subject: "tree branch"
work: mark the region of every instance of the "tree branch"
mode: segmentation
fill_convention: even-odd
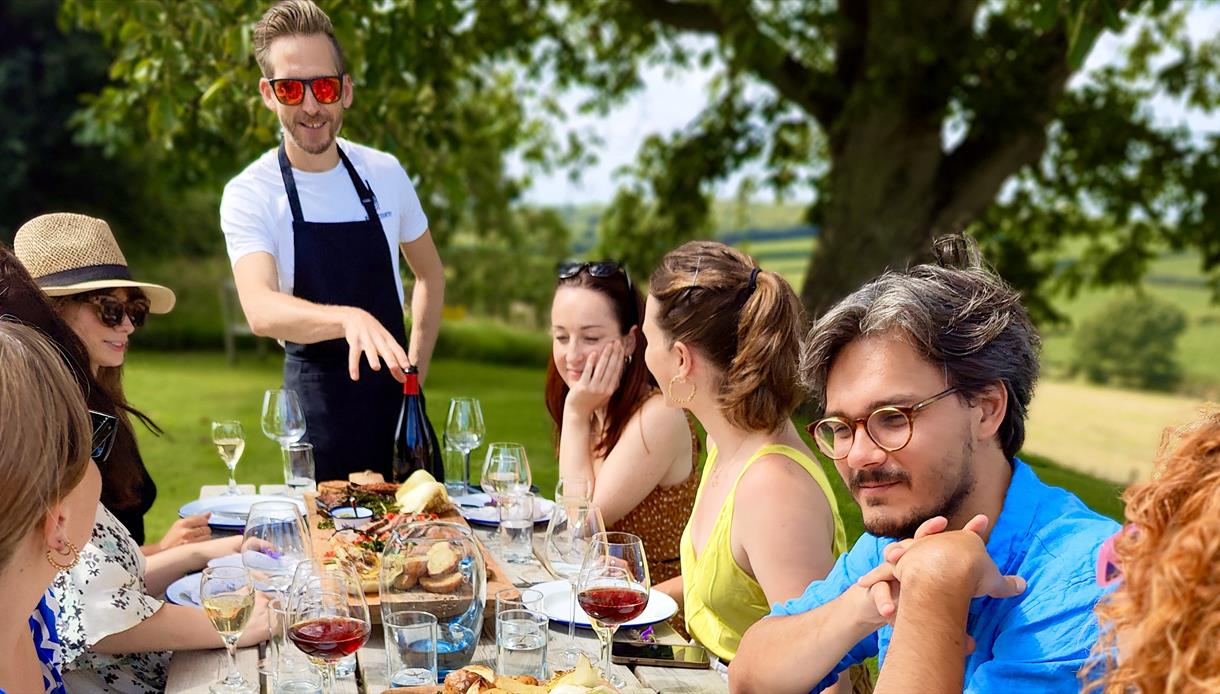
[[[1033,91],[1022,109],[1023,118],[1013,118],[1011,113],[1000,114],[1003,124],[982,118],[973,123],[962,142],[946,156],[939,173],[937,189],[942,197],[931,228],[934,234],[958,231],[993,203],[1003,183],[1016,171],[1037,161],[1045,149],[1047,141],[1047,129],[1063,96],[1073,71],[1067,62],[1069,38],[1060,27],[1039,38],[1035,52],[1028,54],[1029,59],[1046,61],[1040,72],[1040,89]]]
[[[803,109],[828,130],[840,111],[843,100],[834,75],[816,70],[794,58],[785,48],[764,32],[750,15],[746,3],[707,4],[670,0],[629,0],[640,15],[675,29],[716,36],[732,49],[737,59],[752,73],[775,87],[779,93]]]

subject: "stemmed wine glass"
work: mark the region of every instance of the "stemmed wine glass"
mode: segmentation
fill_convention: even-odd
[[[220,635],[228,654],[229,667],[227,677],[211,685],[210,691],[216,694],[231,694],[257,691],[242,676],[237,667],[235,654],[237,642],[248,621],[254,605],[254,592],[250,577],[244,568],[232,566],[206,567],[201,576],[200,595],[204,611]]]
[[[235,478],[235,469],[244,450],[245,440],[243,427],[239,421],[233,420],[224,420],[211,422],[211,439],[216,446],[219,454],[228,469],[228,487],[222,495],[240,495]]]
[[[263,432],[267,437],[279,443],[283,460],[286,485],[291,477],[286,451],[287,445],[300,441],[306,432],[306,422],[300,402],[296,392],[290,389],[267,389],[264,394],[261,423]]]
[[[241,545],[242,562],[248,570],[258,590],[271,593],[275,596],[283,595],[290,586],[296,566],[311,555],[310,539],[307,526],[296,503],[289,501],[264,501],[253,504],[250,508]]]
[[[470,452],[479,446],[485,434],[485,428],[479,400],[468,397],[451,398],[445,432],[448,442],[463,453],[464,458],[463,479],[463,494],[468,492],[470,481]]]
[[[605,526],[600,509],[586,497],[557,494],[556,504],[552,509],[547,528],[541,557],[546,567],[553,575],[566,579],[570,585],[570,613],[568,623],[568,645],[563,652],[566,666],[574,667],[583,651],[577,646],[575,638],[575,618],[577,599],[577,583],[583,559],[594,536],[605,531]],[[571,485],[564,485],[564,489],[571,491]]]
[[[498,442],[489,444],[487,454],[480,481],[483,490],[497,500],[497,504],[503,495],[524,493],[529,490],[532,484],[531,472],[524,447],[516,443]]]
[[[351,572],[341,569],[330,569],[310,576],[300,593],[293,597],[290,607],[289,639],[315,664],[325,668],[324,692],[332,692],[335,685],[335,666],[338,661],[360,649],[368,639],[371,630],[369,610],[359,579]]]
[[[613,676],[610,670],[611,647],[614,634],[619,625],[642,615],[648,603],[650,583],[646,558],[642,541],[638,536],[619,532],[604,532],[594,536],[584,558],[577,582],[578,600],[582,608],[588,614],[602,645],[602,673],[615,687],[622,688],[624,684],[622,678]]]

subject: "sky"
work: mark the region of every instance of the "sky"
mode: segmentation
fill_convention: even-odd
[[[714,74],[714,69],[675,70],[667,67],[650,66],[642,74],[643,89],[605,116],[571,115],[558,131],[560,137],[571,131],[597,133],[604,142],[593,150],[599,155],[597,165],[584,169],[579,183],[570,182],[567,171],[557,171],[548,175],[534,174],[533,184],[525,193],[526,202],[543,205],[560,205],[610,201],[616,188],[615,170],[633,162],[641,143],[651,134],[669,134],[686,125],[707,103],[707,88]],[[1185,124],[1198,133],[1220,133],[1220,114],[1207,114],[1189,110],[1167,98],[1157,98],[1151,104],[1157,121],[1166,124]],[[1195,42],[1212,38],[1220,31],[1220,6],[1199,6],[1191,12],[1187,30]],[[1086,63],[1084,73],[1114,61],[1124,37],[1106,33],[1101,37]],[[745,172],[741,172],[717,187],[717,197],[733,198]],[[566,93],[559,98],[568,114],[573,114],[580,99],[579,93]],[[521,171],[520,162],[511,162],[510,169],[514,174]],[[803,200],[798,196],[788,201]]]

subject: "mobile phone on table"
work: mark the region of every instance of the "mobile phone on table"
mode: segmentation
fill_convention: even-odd
[[[682,645],[647,643],[630,641],[615,641],[612,650],[612,662],[620,664],[704,669],[709,667],[709,658],[705,649],[697,645]]]

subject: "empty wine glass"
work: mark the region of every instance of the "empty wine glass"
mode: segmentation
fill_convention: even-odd
[[[332,692],[335,685],[335,664],[346,656],[356,652],[367,642],[371,628],[368,607],[360,581],[353,573],[341,569],[326,571],[311,577],[301,593],[294,598],[291,604],[289,638],[311,661],[325,669],[324,691]]]
[[[489,444],[487,455],[482,472],[480,482],[483,490],[498,501],[503,494],[520,494],[529,491],[532,481],[530,468],[524,447],[516,443],[499,442]]]
[[[267,389],[264,394],[261,423],[264,435],[277,442],[280,447],[286,485],[292,475],[286,450],[288,445],[300,441],[306,432],[306,422],[300,402],[296,392],[290,389]]]
[[[212,684],[209,689],[216,694],[231,694],[257,691],[243,677],[237,668],[235,651],[237,642],[248,621],[254,605],[254,592],[249,574],[242,567],[220,566],[205,568],[201,576],[200,594],[203,610],[218,632],[227,651],[229,666],[225,678]]]
[[[308,528],[296,502],[289,501],[264,501],[253,504],[250,508],[241,545],[241,553],[243,564],[249,571],[257,589],[277,595],[282,595],[288,590],[298,564],[309,557],[311,552]]]
[[[642,540],[636,535],[617,532],[604,532],[594,537],[584,558],[577,582],[579,604],[590,617],[591,623],[601,642],[603,675],[617,688],[625,687],[622,678],[612,675],[610,669],[611,650],[614,633],[620,625],[640,616],[648,605],[650,584],[646,559]]]
[[[605,531],[605,525],[599,508],[586,498],[560,495],[552,509],[546,532],[541,558],[546,567],[553,575],[566,579],[570,585],[570,613],[568,623],[568,645],[563,652],[564,662],[569,667],[574,667],[583,651],[577,644],[575,638],[575,619],[577,599],[577,583],[583,559],[594,536]]]
[[[244,450],[245,441],[243,428],[240,422],[235,420],[224,420],[220,421],[213,421],[211,425],[211,438],[228,470],[228,486],[223,495],[240,495],[235,478],[235,469]]]
[[[463,479],[463,494],[468,493],[470,478],[470,452],[479,446],[485,434],[485,428],[479,400],[468,397],[451,398],[445,432],[449,444],[463,453],[464,458]]]

